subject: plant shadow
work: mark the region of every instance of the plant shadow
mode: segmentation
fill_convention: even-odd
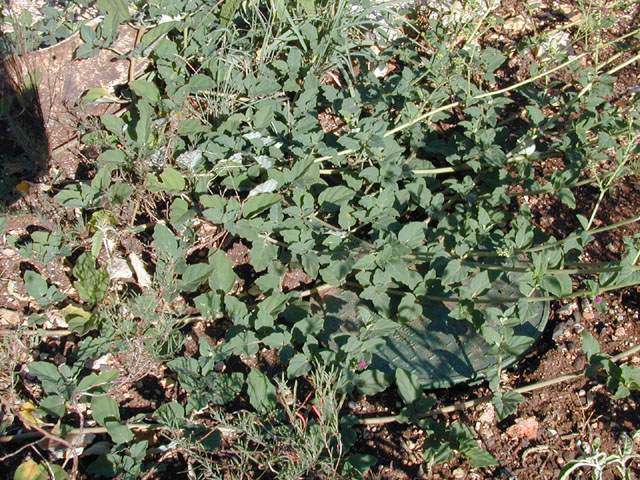
[[[0,202],[0,209],[4,210],[14,204],[20,197],[21,193],[28,193],[29,182],[36,182],[46,170],[49,156],[49,144],[42,110],[39,100],[38,89],[39,71],[35,70],[27,71],[22,65],[20,56],[6,33],[0,32]]]

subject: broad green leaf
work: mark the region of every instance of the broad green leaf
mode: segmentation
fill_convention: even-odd
[[[211,265],[207,263],[199,263],[197,264],[189,265],[183,274],[179,287],[183,292],[192,292],[198,289],[202,283],[206,281],[211,274],[213,269]]]
[[[179,402],[172,401],[162,405],[155,410],[153,417],[168,426],[177,428],[185,418],[185,409]]]
[[[136,105],[138,112],[138,117],[135,123],[134,134],[135,134],[134,138],[139,145],[146,145],[150,138],[152,126],[152,120],[155,115],[155,111],[146,100],[139,100]]]
[[[29,373],[37,377],[40,381],[45,391],[52,394],[60,393],[58,390],[59,385],[62,380],[62,376],[57,366],[52,363],[43,361],[37,361],[31,363],[28,365]]]
[[[576,199],[572,191],[569,187],[564,187],[559,189],[557,193],[558,199],[565,205],[572,209],[576,209]]]
[[[99,11],[107,15],[116,15],[123,21],[128,20],[130,16],[129,9],[129,5],[127,0],[97,0],[96,5]]]
[[[248,198],[243,205],[243,218],[249,218],[267,209],[281,201],[281,195],[274,193],[264,193]]]
[[[189,89],[192,93],[196,93],[201,91],[210,90],[214,88],[215,84],[214,80],[210,77],[206,75],[201,73],[197,73],[189,78]]]
[[[370,469],[373,466],[378,462],[378,458],[372,455],[366,454],[354,454],[347,457],[346,462],[349,465],[362,475],[366,474]]]
[[[126,156],[123,150],[105,150],[98,158],[98,162],[114,165],[120,165],[124,164],[126,160]]]
[[[170,167],[166,167],[160,175],[162,181],[161,185],[164,190],[170,193],[179,193],[183,191],[186,185],[186,181],[184,177],[181,173],[174,169]]]
[[[234,296],[224,296],[224,304],[225,310],[234,324],[240,326],[249,326],[249,312],[246,304]]]
[[[524,397],[519,393],[512,391],[500,392],[495,393],[492,399],[498,421],[500,421],[517,411],[519,404],[524,401]]]
[[[277,393],[276,388],[264,374],[255,368],[252,368],[247,377],[247,391],[251,405],[260,413],[266,413],[271,411],[276,407]]]
[[[591,333],[584,331],[582,334],[582,349],[586,356],[588,361],[590,362],[592,357],[600,353],[600,347],[599,343]]]
[[[421,245],[425,238],[425,232],[424,223],[420,222],[414,222],[404,225],[398,234],[398,240],[403,244],[413,249],[417,248]]]
[[[189,204],[184,198],[178,197],[172,203],[170,209],[169,221],[175,226],[183,224],[196,215],[195,211],[189,208]]]
[[[104,427],[106,421],[111,420],[120,421],[120,415],[118,405],[114,399],[107,395],[99,395],[92,397],[91,402],[92,415],[95,421]]]
[[[27,270],[24,275],[24,279],[25,287],[30,296],[34,298],[38,303],[42,303],[46,296],[49,286],[46,280],[39,274],[31,270]]]
[[[221,27],[225,27],[233,18],[234,15],[237,8],[240,4],[240,0],[225,0],[221,8],[220,13],[220,23]]]
[[[318,197],[318,202],[326,212],[335,212],[339,211],[341,206],[346,204],[354,198],[356,192],[346,186],[335,186],[333,187],[329,187],[322,191]]]
[[[102,87],[98,88],[93,88],[88,90],[81,98],[81,103],[85,104],[90,103],[111,103],[119,101],[105,88]],[[92,49],[88,50],[91,51]]]
[[[254,128],[259,129],[265,128],[272,122],[274,115],[274,104],[271,102],[266,102],[264,101],[259,104],[259,107],[253,118],[253,124]]]
[[[14,474],[13,479],[16,480],[49,480],[49,475],[45,467],[41,465],[30,459],[20,465],[19,465]]]
[[[155,225],[153,237],[155,247],[163,252],[168,258],[174,258],[178,253],[178,242],[176,237],[169,228],[162,224],[159,223]]]
[[[287,374],[289,378],[294,378],[303,375],[307,373],[311,370],[311,365],[306,356],[302,353],[296,353],[290,360],[287,369]]]
[[[273,243],[259,237],[259,239],[253,243],[250,253],[250,261],[256,272],[264,271],[274,259],[278,258],[278,246]]]
[[[475,468],[484,468],[497,465],[498,463],[495,457],[494,457],[487,451],[482,448],[478,447],[473,449],[472,449],[461,452],[467,459],[470,465]]]
[[[214,292],[206,292],[194,298],[194,303],[195,305],[203,316],[209,319],[215,319],[217,315],[222,309],[222,296]]]
[[[208,132],[209,128],[201,123],[198,119],[192,119],[187,119],[181,122],[178,126],[177,131],[178,135],[182,135],[186,136],[193,135],[199,133]]]
[[[211,373],[205,377],[206,385],[210,392],[211,403],[218,405],[223,405],[232,401],[241,391],[245,383],[244,373],[239,372],[234,372],[230,374],[213,374]]]
[[[209,257],[209,262],[212,268],[209,278],[209,283],[212,289],[224,293],[228,293],[234,286],[236,279],[236,275],[233,269],[233,261],[221,250],[217,250]]]
[[[128,443],[134,439],[134,433],[126,426],[119,423],[121,422],[114,420],[105,420],[105,426],[112,440],[116,444]]]
[[[541,109],[534,105],[530,105],[525,107],[527,111],[529,117],[535,126],[541,123],[545,120],[545,116]]]
[[[89,303],[96,304],[100,302],[104,299],[110,283],[109,276],[106,270],[95,268],[95,261],[91,255],[85,252],[77,260],[73,270],[74,276],[78,279],[74,284],[81,298]]]
[[[99,375],[94,373],[90,374],[85,377],[78,383],[77,390],[81,392],[88,392],[95,389],[104,392],[108,391],[111,384],[119,375],[118,370],[114,369],[102,371]]]
[[[564,297],[569,295],[572,293],[573,289],[571,277],[565,273],[559,273],[551,275],[545,275],[540,282],[540,287],[557,297]]]
[[[396,384],[400,395],[406,404],[412,403],[419,399],[422,395],[422,387],[418,378],[411,372],[407,372],[399,367],[395,373]]]
[[[391,384],[391,378],[383,372],[374,369],[370,369],[358,374],[354,382],[355,387],[357,387],[360,392],[366,395],[374,395],[386,389]]]
[[[232,353],[236,355],[243,355],[248,356],[256,354],[259,350],[259,340],[255,333],[251,331],[244,332],[240,332],[236,334],[229,340],[227,344]]]
[[[312,17],[316,15],[316,13],[315,0],[300,0],[300,4],[301,4],[306,14],[310,17]]]
[[[43,411],[44,413],[53,417],[61,417],[65,415],[66,411],[65,400],[61,396],[57,395],[49,395],[40,401],[39,406],[39,410]]]
[[[124,121],[121,117],[115,115],[109,114],[103,114],[100,118],[103,125],[112,133],[116,135],[121,135],[124,131],[126,125]]]
[[[142,97],[147,100],[152,104],[157,103],[160,99],[160,92],[158,88],[151,82],[142,80],[134,80],[129,82],[129,86],[138,96]]]

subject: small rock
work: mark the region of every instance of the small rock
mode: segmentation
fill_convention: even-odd
[[[453,478],[457,479],[461,479],[466,478],[466,472],[461,468],[457,468],[452,472]]]
[[[576,302],[572,302],[565,305],[564,305],[557,310],[557,314],[563,317],[571,315],[578,309],[578,306]]]
[[[516,419],[515,424],[506,429],[506,433],[509,437],[514,438],[519,438],[521,439],[526,438],[530,440],[536,440],[538,433],[539,423],[535,417],[530,417],[526,418],[520,418]]]
[[[19,312],[13,310],[7,309],[0,309],[0,324],[13,326],[17,326],[21,321],[22,317]]]
[[[493,404],[487,402],[486,407],[478,419],[479,423],[490,424],[495,424],[496,420],[495,411]]]
[[[522,15],[518,15],[507,19],[504,23],[503,28],[510,33],[525,33],[529,31],[532,27],[532,23],[530,19],[526,18]]]

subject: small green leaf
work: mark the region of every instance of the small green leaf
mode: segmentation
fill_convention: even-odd
[[[326,212],[335,212],[339,211],[341,206],[347,204],[354,197],[356,192],[349,188],[344,186],[336,186],[330,187],[322,191],[318,197],[318,202]]]
[[[264,239],[260,238],[254,242],[250,252],[250,261],[256,272],[264,271],[278,256],[278,246]]]
[[[60,417],[64,416],[66,412],[66,408],[64,399],[58,395],[49,395],[40,401],[39,405],[39,409],[48,415],[55,417]]]
[[[13,477],[14,480],[48,480],[49,476],[45,467],[41,465],[30,459],[20,465],[16,470]]]
[[[383,372],[373,369],[369,369],[359,374],[356,378],[354,382],[355,387],[357,387],[359,391],[366,395],[374,395],[386,389],[391,384],[391,378]]]
[[[260,107],[254,116],[253,121],[253,126],[257,129],[265,128],[272,122],[274,115],[274,106],[272,102],[266,102],[262,101]]]
[[[201,284],[205,282],[211,274],[214,268],[208,263],[199,263],[197,264],[189,265],[183,274],[182,279],[179,285],[180,289],[185,292],[191,292],[197,290]]]
[[[524,401],[524,397],[519,393],[512,391],[500,392],[495,393],[492,399],[498,421],[505,419],[508,416],[516,412],[520,403]]]
[[[121,422],[114,420],[108,420],[104,423],[111,438],[115,444],[121,444],[131,442],[134,438],[134,433],[126,426],[119,423]]]
[[[582,334],[582,349],[586,356],[588,361],[590,362],[592,357],[600,353],[600,347],[599,343],[592,334],[585,330]]]
[[[124,164],[126,160],[126,156],[123,150],[111,150],[107,150],[102,153],[98,158],[98,162],[114,165],[118,166]]]
[[[413,372],[407,372],[399,367],[396,371],[396,384],[400,395],[406,404],[412,403],[419,399],[422,395],[422,387],[418,378]]]
[[[153,104],[158,102],[160,99],[160,92],[158,88],[151,82],[146,81],[142,80],[134,80],[129,82],[129,87],[139,96],[144,98]]]
[[[311,370],[311,365],[305,355],[301,353],[296,353],[290,360],[287,369],[287,374],[289,378],[294,378],[303,375],[307,373]]]
[[[564,297],[568,296],[572,293],[573,289],[571,277],[565,273],[559,273],[551,275],[545,275],[540,282],[540,287],[557,297]]]
[[[73,273],[78,280],[74,284],[81,298],[89,303],[96,304],[103,300],[109,287],[109,276],[106,270],[102,269],[96,269],[95,265],[95,261],[91,255],[85,252],[79,257],[73,270]]]
[[[221,250],[216,250],[210,257],[209,261],[212,269],[209,279],[209,283],[212,289],[224,293],[228,293],[234,286],[236,279],[236,275],[233,269],[233,261]]]
[[[281,201],[281,195],[274,193],[264,193],[248,198],[243,205],[243,218],[249,218],[267,209]]]
[[[92,397],[91,402],[92,415],[95,421],[104,427],[106,421],[111,420],[120,421],[120,415],[117,402],[112,398],[106,395],[100,395]]]
[[[276,388],[264,374],[255,368],[252,368],[247,377],[247,391],[251,405],[259,412],[264,413],[272,411],[276,407],[277,392]]]
[[[164,190],[170,193],[179,193],[183,191],[186,185],[186,181],[184,177],[181,173],[174,169],[170,167],[166,167],[161,174],[160,177],[162,181],[161,185]]]

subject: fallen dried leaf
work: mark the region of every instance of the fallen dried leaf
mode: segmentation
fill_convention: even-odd
[[[131,263],[133,269],[136,275],[139,285],[143,288],[147,288],[151,287],[152,282],[150,277],[145,268],[144,264],[137,254],[131,252],[128,257]]]

